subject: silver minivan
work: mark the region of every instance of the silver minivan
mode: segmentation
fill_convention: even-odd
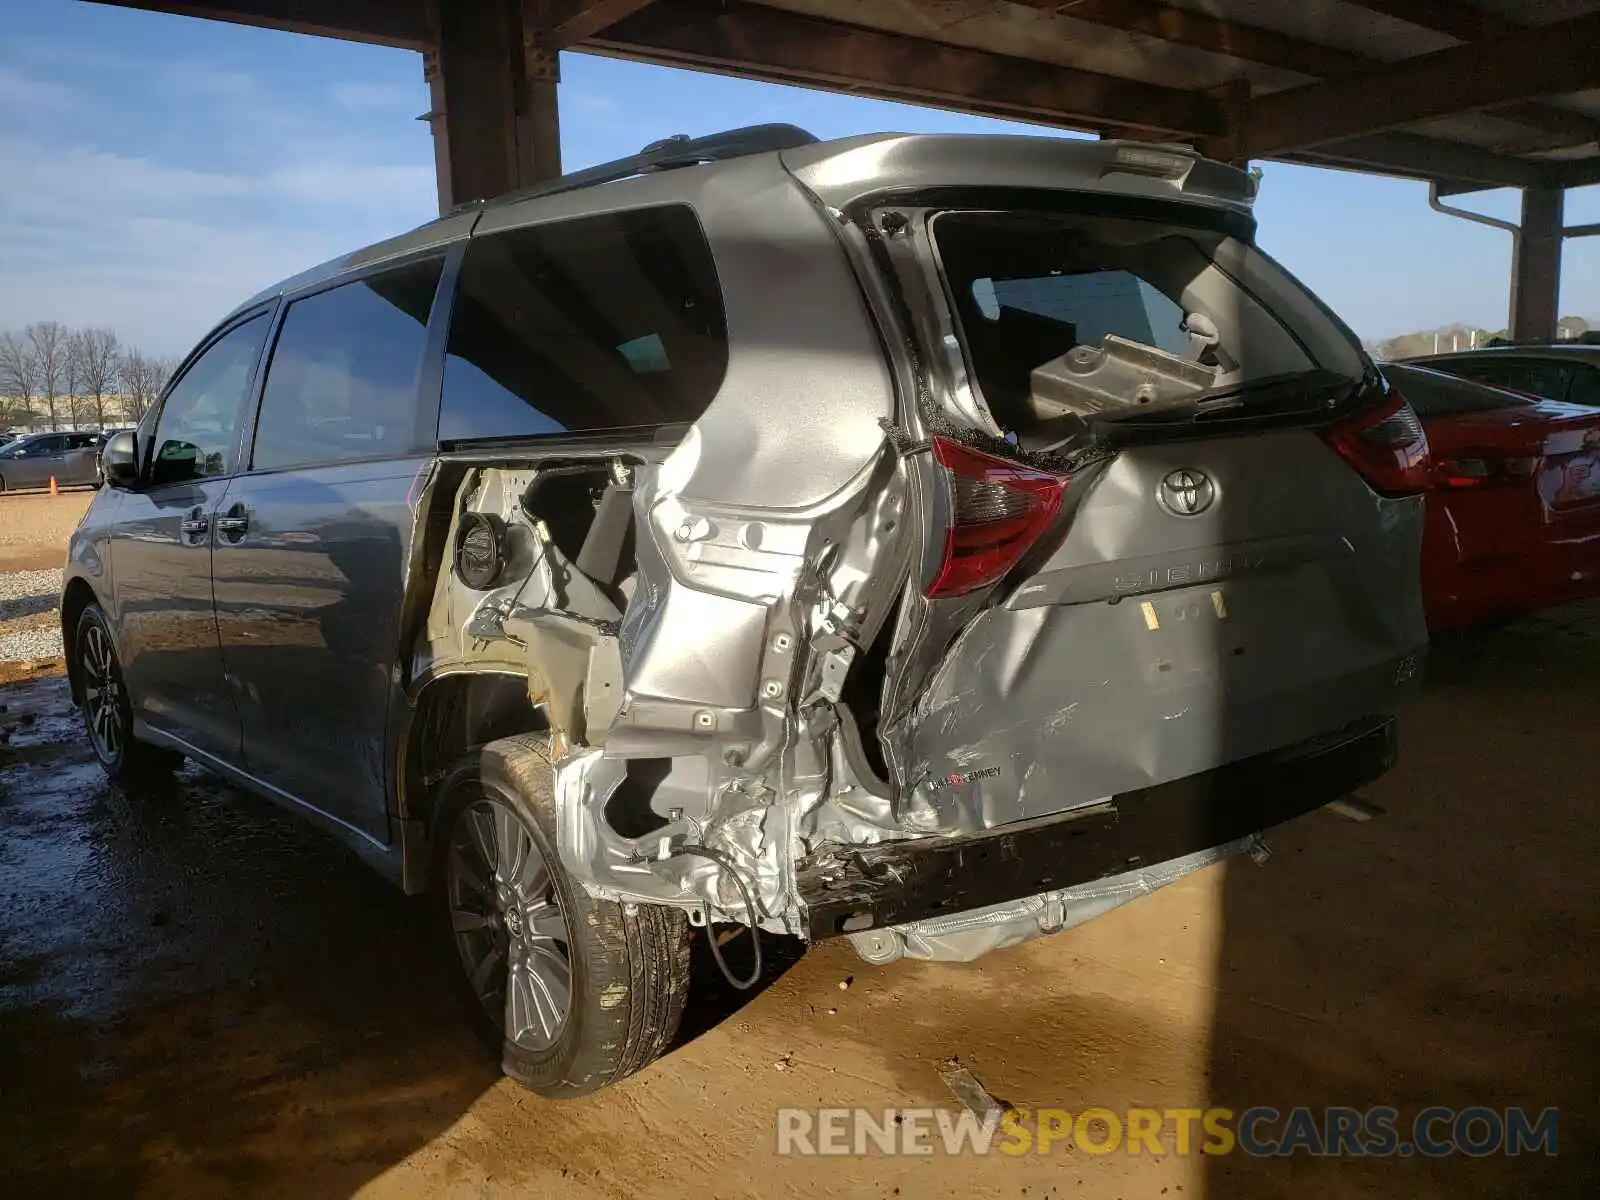
[[[1064,929],[1255,843],[1263,830],[1345,796],[1395,761],[1395,714],[1426,646],[1417,565],[1429,451],[1419,423],[1341,322],[1254,244],[1252,176],[1177,148],[1110,141],[887,135],[823,143],[784,125],[654,144],[639,155],[456,213],[268,288],[227,317],[187,360],[143,423],[104,449],[105,488],[74,538],[61,607],[73,688],[98,758],[115,779],[133,781],[187,758],[308,816],[411,892],[430,892],[463,996],[512,1076],[547,1096],[581,1095],[645,1066],[668,1046],[688,995],[690,937],[737,925],[813,940],[846,937],[866,960],[963,959]],[[709,945],[736,986],[760,977],[755,961]]]

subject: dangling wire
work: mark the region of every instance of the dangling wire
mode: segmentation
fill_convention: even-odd
[[[724,959],[711,926],[711,907],[709,903],[704,906],[707,935],[714,960],[729,984],[739,990],[749,990],[760,980],[763,968],[762,953],[758,927],[757,906],[738,868],[728,856],[719,851],[697,844],[684,844],[676,848],[677,852],[701,857],[717,863],[731,876],[742,898],[749,923],[750,938],[752,942],[754,963],[752,971],[748,978],[742,980],[735,976]]]

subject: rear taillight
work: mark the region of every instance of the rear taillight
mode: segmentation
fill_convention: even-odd
[[[1069,480],[1063,476],[1040,471],[972,449],[954,440],[935,436],[932,443],[933,457],[945,470],[951,512],[941,563],[925,594],[930,598],[959,596],[996,582],[1013,568],[1057,515]]]
[[[1538,471],[1539,459],[1526,457],[1502,457],[1486,455],[1478,457],[1465,457],[1435,460],[1434,474],[1436,486],[1442,489],[1459,490],[1490,488],[1526,483]]]
[[[1366,481],[1373,490],[1384,496],[1407,496],[1427,491],[1433,482],[1432,467],[1426,433],[1414,410],[1396,391],[1388,401],[1321,431],[1324,438]]]

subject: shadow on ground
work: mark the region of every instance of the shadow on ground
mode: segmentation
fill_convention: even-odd
[[[1232,865],[1226,879],[1210,1069],[1210,1102],[1230,1109],[1393,1105],[1404,1141],[1414,1114],[1427,1106],[1559,1109],[1559,1156],[1339,1158],[1225,1156],[1209,1161],[1207,1194],[1216,1197],[1392,1196],[1396,1198],[1600,1195],[1594,1119],[1600,1088],[1600,979],[1592,960],[1600,934],[1600,774],[1600,609],[1563,615],[1434,646],[1429,688],[1403,724],[1402,765],[1370,791],[1388,815],[1363,825],[1304,819],[1273,839],[1281,860],[1264,870]],[[1268,1121],[1260,1130],[1276,1136],[1285,1126]]]
[[[282,1184],[311,1160],[327,1185],[345,1194],[440,1133],[497,1076],[463,1028],[417,931],[417,909],[306,827],[187,768],[168,788],[131,795],[107,785],[83,749],[61,678],[0,687],[7,741],[0,750],[0,1043],[0,1169],[10,1195],[127,1195],[157,1175],[168,1189],[206,1195]]]
[[[0,1094],[0,1171],[8,1195],[123,1195],[146,1189],[191,1194],[293,1190],[296,1177],[314,1163],[319,1193],[346,1195],[444,1133],[500,1075],[463,1020],[436,956],[421,901],[408,901],[322,836],[289,816],[187,767],[169,786],[130,794],[107,784],[86,752],[60,676],[0,685]],[[679,1048],[750,1002],[798,959],[798,942],[766,938],[763,980],[748,993],[727,986],[701,936],[694,945],[695,997],[677,1041]],[[748,940],[738,939],[724,950],[734,969],[748,969]]]

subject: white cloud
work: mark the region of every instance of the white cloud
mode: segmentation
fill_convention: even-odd
[[[159,71],[156,78],[157,89],[171,95],[232,99],[239,99],[257,94],[261,90],[257,81],[252,75],[242,71],[217,68],[193,61],[165,64]]]
[[[7,164],[8,185],[0,196],[0,330],[43,319],[114,327],[126,341],[158,353],[180,353],[234,306],[265,286],[319,262],[414,226],[434,214],[435,193],[431,169],[424,165],[348,162],[319,145],[306,146],[308,156],[259,173],[186,168],[83,146],[59,147],[29,138],[0,136],[0,160]]]
[[[37,78],[0,63],[0,110],[12,113],[25,112],[58,111],[72,107],[76,101],[76,96],[70,88],[59,81]]]

